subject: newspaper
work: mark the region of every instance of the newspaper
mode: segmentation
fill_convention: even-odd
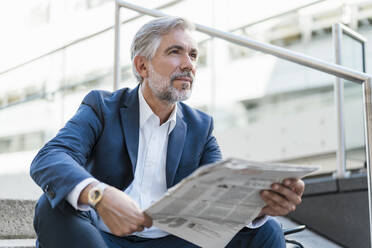
[[[216,163],[204,166],[198,169],[189,176],[173,187],[158,201],[151,205],[145,212],[152,217],[154,226],[202,247],[225,247],[234,236],[238,232],[257,217],[265,203],[259,194],[262,189],[269,189],[272,183],[281,181],[286,178],[300,178],[318,169],[320,167],[296,166],[273,163],[263,163],[231,158]]]

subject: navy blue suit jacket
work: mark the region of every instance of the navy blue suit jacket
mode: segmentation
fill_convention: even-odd
[[[129,186],[132,181],[137,161],[139,138],[139,116],[138,87],[132,90],[127,88],[121,89],[112,93],[103,91],[92,91],[84,99],[76,113],[58,133],[56,137],[51,140],[41,149],[31,164],[30,174],[34,181],[42,188],[53,208],[59,204],[78,183],[87,178],[92,176],[99,180],[122,190]],[[200,166],[221,160],[221,153],[215,138],[212,134],[213,128],[213,122],[211,117],[182,103],[177,103],[178,107],[175,127],[169,136],[166,164],[166,179],[168,188],[176,184]]]

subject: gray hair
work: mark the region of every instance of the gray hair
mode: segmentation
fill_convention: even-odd
[[[169,33],[173,30],[179,28],[192,31],[195,29],[194,25],[185,19],[180,17],[163,17],[155,19],[147,23],[141,27],[135,35],[131,45],[131,52],[132,70],[138,82],[142,84],[143,78],[139,74],[136,69],[134,63],[134,58],[139,55],[143,56],[148,60],[152,59],[159,45],[160,45],[161,37]]]

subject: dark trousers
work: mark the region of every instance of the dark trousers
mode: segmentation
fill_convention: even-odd
[[[68,202],[63,202],[53,210],[44,194],[38,201],[35,211],[34,226],[37,236],[37,248],[100,248],[197,248],[198,246],[172,235],[161,238],[153,239],[145,239],[134,236],[120,237],[103,232],[96,228],[95,223],[97,223],[97,216],[94,211],[85,211],[87,212],[76,211]],[[255,229],[243,228],[230,242],[226,247],[231,248],[264,248],[268,247],[277,248],[285,248],[285,243],[283,233],[278,223],[274,220],[270,218],[262,227]]]

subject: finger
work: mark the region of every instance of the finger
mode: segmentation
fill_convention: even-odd
[[[289,201],[294,204],[297,205],[301,203],[301,197],[296,193],[290,189],[279,184],[276,183],[271,186],[271,187],[273,190],[281,195]]]
[[[139,232],[144,230],[144,226],[140,225],[138,225],[130,223],[125,223],[124,226],[122,222],[120,225],[117,225],[113,228],[111,228],[109,227],[113,234],[114,234],[117,236],[121,236],[129,235],[135,232]]]
[[[269,191],[266,190],[261,193],[263,199],[269,206],[277,208],[279,207],[282,208],[287,209],[287,211],[291,211],[295,210],[295,204],[294,204],[290,202],[285,198],[277,193],[270,191]]]
[[[126,235],[128,235],[135,231],[135,227],[134,225],[126,224],[124,225],[122,225],[108,226],[111,232],[112,233],[117,236],[122,237]]]
[[[272,211],[274,215],[285,215],[289,213],[292,210],[286,207],[284,207],[271,200],[268,200],[268,205],[271,209],[271,211]]]
[[[152,218],[146,213],[144,212],[143,214],[145,218],[143,224],[144,226],[148,228],[152,226],[153,224]]]
[[[305,184],[301,179],[289,178],[287,180],[286,178],[283,182],[284,185],[289,188],[293,191],[300,196],[302,196],[303,192],[304,192]]]
[[[140,212],[142,213],[139,213],[135,220],[135,224],[136,224],[146,227],[151,227],[152,225],[152,218],[148,216],[145,212]]]
[[[142,226],[136,225],[131,224],[127,226],[129,232],[126,234],[131,234],[141,229],[139,228]]]
[[[287,209],[283,208],[279,205],[274,204],[272,203],[268,203],[271,205],[267,205],[263,208],[262,208],[261,212],[267,215],[274,216],[282,216],[287,214],[290,212]]]
[[[145,227],[141,225],[138,225],[136,231],[136,232],[140,232],[144,230]]]
[[[269,206],[268,205],[264,207],[263,207],[261,211],[263,214],[272,216],[276,216],[280,215],[279,213]]]

